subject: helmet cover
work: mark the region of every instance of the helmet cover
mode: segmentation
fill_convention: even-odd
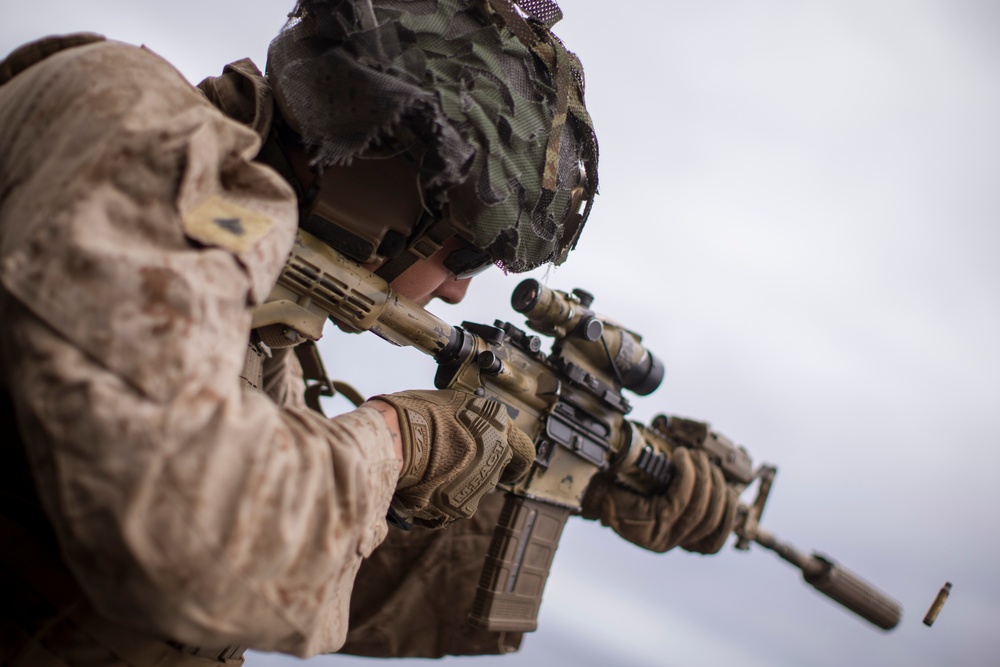
[[[519,9],[504,0],[300,0],[285,26],[269,47],[267,74],[283,114],[310,148],[314,166],[344,165],[372,153],[405,155],[419,171],[425,207],[437,212],[447,209],[451,222],[470,243],[484,250],[505,270],[519,273],[549,262],[560,264],[575,245],[597,188],[597,143],[584,105],[582,68],[543,21],[531,13],[533,5],[554,6],[549,0],[523,0]],[[578,215],[575,209],[580,199],[586,199],[586,209]]]

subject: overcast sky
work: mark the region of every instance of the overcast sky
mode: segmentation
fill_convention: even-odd
[[[667,366],[666,381],[652,397],[634,401],[636,417],[644,420],[661,411],[701,418],[780,469],[763,524],[804,550],[820,549],[884,588],[905,605],[902,625],[888,635],[858,620],[804,585],[795,570],[760,548],[708,557],[645,553],[595,525],[574,519],[567,528],[545,596],[539,628],[516,656],[469,660],[471,665],[895,665],[994,665],[1000,652],[1000,572],[997,566],[1000,451],[1000,262],[1000,3],[963,0],[619,2],[565,1],[558,33],[587,67],[587,102],[601,139],[601,192],[580,245],[565,266],[541,275],[555,288],[585,287],[597,296],[594,308],[638,330]],[[248,55],[262,66],[267,43],[292,4],[236,1],[144,3],[120,0],[1,2],[0,53],[43,34],[88,29],[153,48],[194,82]],[[329,333],[322,343],[330,370],[369,393],[430,385],[434,365],[411,350],[391,350],[376,338]],[[520,277],[496,273],[478,278],[465,305],[434,309],[449,321],[517,319],[507,302]],[[933,629],[919,622],[944,581],[954,582],[953,594]],[[292,664],[292,660],[256,654],[247,664],[262,667]],[[354,664],[352,659],[323,657],[314,664]]]

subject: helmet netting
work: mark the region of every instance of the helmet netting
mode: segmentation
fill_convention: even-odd
[[[596,141],[582,102],[582,72],[573,55],[573,90],[566,123],[559,125],[558,162],[554,189],[543,189],[542,180],[556,107],[556,78],[552,67],[480,3],[450,0],[301,0],[289,21],[269,48],[267,74],[285,115],[312,150],[319,166],[347,164],[369,149],[408,155],[420,171],[425,201],[436,207],[449,206],[455,222],[467,224],[466,236],[506,269],[517,273],[550,262],[560,263],[575,244],[596,188]],[[587,210],[583,217],[567,215],[573,187],[577,186],[581,165],[586,165]],[[550,12],[551,0],[522,2],[523,14]],[[539,19],[529,18],[533,30],[564,50]]]

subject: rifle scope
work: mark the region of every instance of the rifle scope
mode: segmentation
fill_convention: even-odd
[[[665,371],[663,363],[641,344],[641,336],[595,314],[590,308],[594,297],[588,292],[578,289],[571,294],[548,288],[535,279],[526,279],[517,286],[512,295],[511,304],[514,310],[526,316],[528,325],[537,332],[555,337],[558,345],[572,345],[600,368],[611,372],[623,387],[641,396],[649,395],[661,385]]]

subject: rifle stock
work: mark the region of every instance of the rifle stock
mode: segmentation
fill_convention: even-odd
[[[532,279],[524,281],[513,291],[512,307],[526,316],[530,329],[554,339],[551,353],[542,353],[540,337],[505,322],[452,326],[397,293],[384,281],[301,229],[293,252],[271,296],[254,314],[253,328],[277,327],[282,335],[317,340],[328,317],[348,331],[371,331],[395,344],[415,347],[440,363],[434,386],[462,390],[504,402],[512,419],[535,443],[537,457],[527,477],[516,484],[503,487],[508,495],[488,553],[469,622],[491,631],[528,632],[535,630],[546,579],[566,520],[579,511],[585,491],[595,475],[605,475],[640,494],[663,492],[671,479],[670,456],[677,445],[703,449],[739,493],[759,479],[758,496],[752,505],[740,505],[735,531],[739,550],[756,541],[801,568],[807,581],[825,594],[885,630],[897,625],[901,611],[898,603],[850,571],[820,557],[806,558],[757,526],[777,469],[766,464],[754,469],[746,450],[713,431],[698,442],[681,442],[666,435],[663,422],[646,428],[625,418],[632,408],[622,390],[645,396],[660,386],[664,365],[642,345],[639,335],[589,310],[594,297],[579,289],[570,294],[548,289]]]

